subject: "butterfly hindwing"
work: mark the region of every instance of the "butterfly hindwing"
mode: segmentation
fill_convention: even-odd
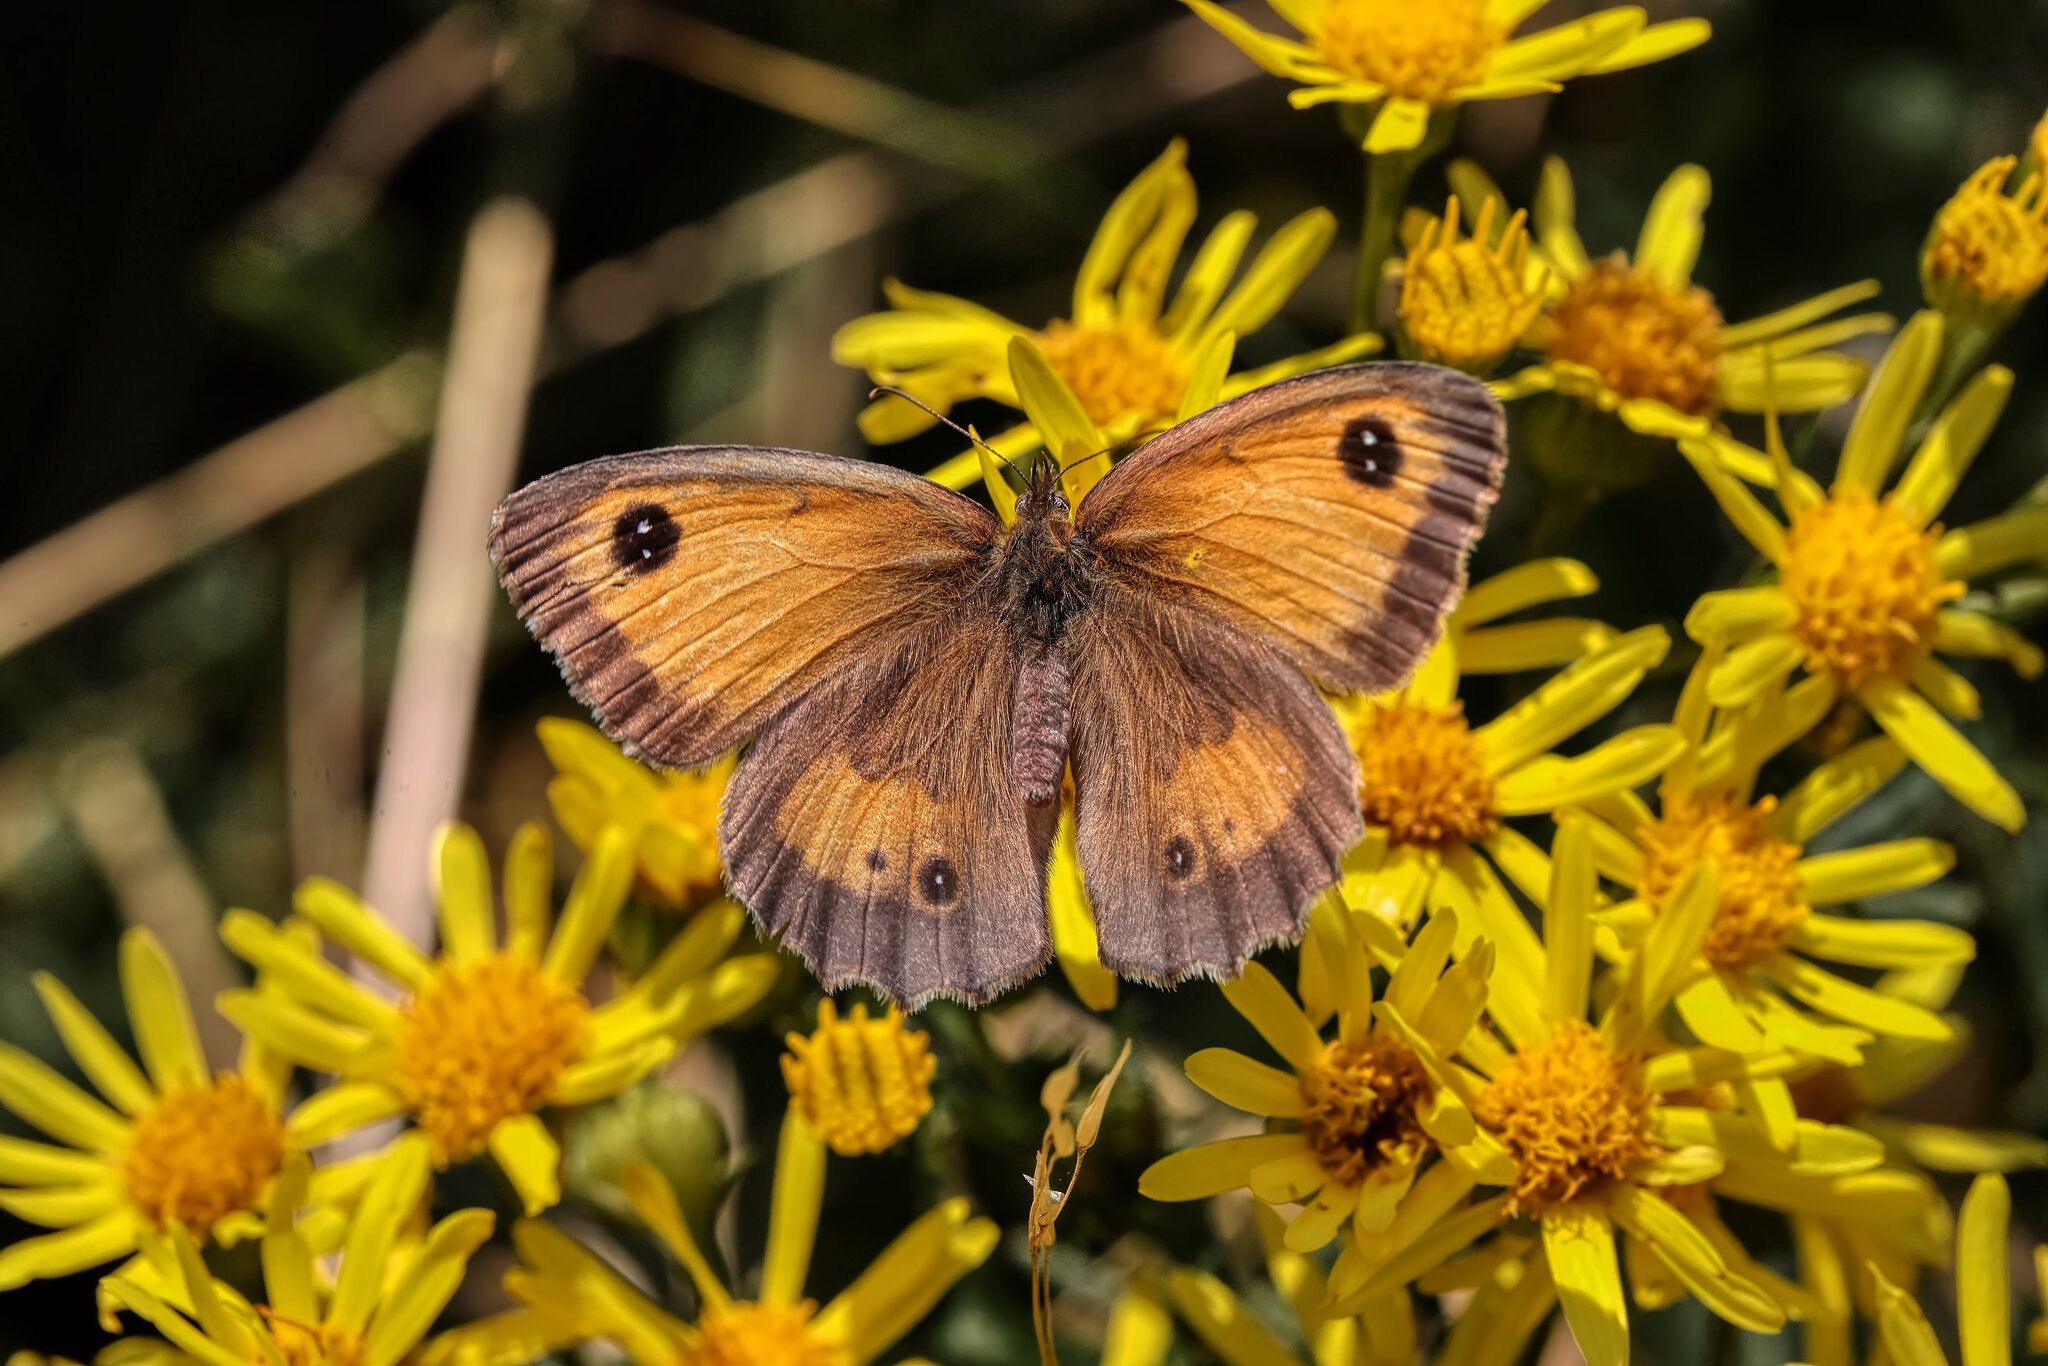
[[[1076,685],[1073,748],[1078,846],[1105,964],[1124,976],[1166,985],[1194,976],[1231,976],[1261,946],[1298,939],[1312,896],[1336,881],[1340,856],[1362,831],[1356,763],[1324,699],[1279,649],[1213,616],[1109,584],[1099,589],[1069,639]]]
[[[729,789],[721,824],[732,890],[786,946],[801,954],[828,991],[854,981],[872,985],[913,1008],[938,995],[980,1003],[1042,968],[1049,954],[1043,890],[1057,806],[1028,807],[1014,778],[1011,747],[1021,655],[991,595],[983,594],[922,627],[885,654],[863,655],[771,722],[746,755]]]
[[[672,767],[699,767],[758,731],[770,716],[850,660],[885,655],[919,622],[964,600],[1001,527],[987,509],[912,474],[877,465],[802,452],[740,447],[680,447],[590,461],[536,481],[507,498],[494,516],[490,552],[515,606],[609,735],[648,758]]]
[[[1119,464],[1083,501],[1076,518],[1076,533],[1100,557],[1103,574],[1155,598],[1214,615],[1275,644],[1314,679],[1338,690],[1381,691],[1401,684],[1426,653],[1463,588],[1466,558],[1500,486],[1505,461],[1502,410],[1484,385],[1454,371],[1414,363],[1380,363],[1333,368],[1260,388],[1178,425]]]

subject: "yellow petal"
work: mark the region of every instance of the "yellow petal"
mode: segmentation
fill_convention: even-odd
[[[1946,654],[2006,659],[2024,679],[2034,679],[2043,673],[2044,658],[2042,650],[2012,628],[1975,612],[1950,609],[1937,613],[1933,640],[1934,648]]]
[[[1755,1053],[1764,1047],[1765,1039],[1735,998],[1722,976],[1710,973],[1687,984],[1675,995],[1674,1002],[1687,1027],[1705,1044],[1737,1053]]]
[[[1544,161],[1533,206],[1533,215],[1538,243],[1560,276],[1567,280],[1576,280],[1588,274],[1591,268],[1588,255],[1575,227],[1575,195],[1568,169],[1560,158],[1553,156]]]
[[[927,1213],[896,1238],[854,1282],[820,1311],[813,1325],[819,1339],[839,1342],[853,1366],[862,1366],[883,1352],[931,1311],[955,1283],[986,1260],[1000,1239],[1000,1230],[988,1219],[969,1218],[965,1199],[952,1199]]]
[[[331,880],[314,876],[301,884],[294,895],[294,908],[340,946],[401,985],[415,991],[426,985],[433,971],[431,962],[422,952],[365,907],[353,893]]]
[[[1610,644],[1618,633],[1603,623],[1584,618],[1562,617],[1545,620],[1489,627],[1463,633],[1459,639],[1460,662],[1466,674],[1498,674],[1546,669],[1575,661]]]
[[[634,874],[634,837],[631,831],[615,825],[604,828],[590,851],[572,886],[561,918],[542,958],[542,972],[560,983],[579,984],[586,977],[630,891]]]
[[[1793,1147],[1791,1153],[1779,1153],[1762,1124],[1744,1115],[1693,1107],[1666,1105],[1654,1110],[1650,1127],[1658,1142],[1673,1148],[1700,1146],[1714,1150],[1728,1162],[1751,1165],[1782,1166],[1790,1172],[1820,1176],[1846,1175],[1871,1170],[1885,1159],[1883,1142],[1857,1129],[1797,1120],[1793,1127]]]
[[[1805,647],[1793,635],[1775,633],[1755,638],[1729,651],[1713,671],[1709,680],[1709,699],[1718,707],[1738,707],[1755,700],[1759,694],[1780,684],[1805,658]]]
[[[487,1210],[467,1209],[449,1216],[431,1229],[417,1256],[407,1265],[373,1319],[362,1346],[363,1366],[397,1366],[419,1343],[462,1284],[470,1256],[491,1236],[495,1217]]]
[[[1910,676],[1911,686],[1944,713],[1957,720],[1977,720],[1982,714],[1981,696],[1973,685],[1954,670],[1930,655],[1922,658],[1913,666]]]
[[[216,1003],[220,1013],[246,1034],[301,1065],[341,1075],[348,1074],[370,1045],[368,1036],[272,996],[249,990],[223,992]]]
[[[289,1132],[296,1143],[310,1147],[328,1142],[369,1125],[393,1118],[406,1112],[409,1104],[390,1086],[382,1082],[342,1082],[322,1089],[294,1109],[290,1117]]]
[[[1258,330],[1278,312],[1327,251],[1336,231],[1336,217],[1326,209],[1318,208],[1303,212],[1279,228],[1255,257],[1236,286],[1229,292],[1197,335],[1197,351],[1227,331],[1243,338]]]
[[[56,1279],[104,1264],[134,1250],[136,1234],[135,1216],[121,1209],[75,1227],[14,1242],[0,1250],[0,1291],[14,1290],[34,1279]]]
[[[1582,74],[1603,74],[1659,62],[1690,50],[1704,43],[1712,35],[1708,20],[1696,18],[1682,18],[1651,25],[1610,51],[1587,68]]]
[[[636,1160],[621,1171],[617,1182],[633,1211],[683,1265],[693,1281],[700,1302],[713,1312],[723,1312],[732,1301],[699,1247],[682,1214],[673,1186],[649,1163]]]
[[[154,1085],[160,1090],[179,1089],[204,1085],[210,1077],[181,978],[154,933],[138,926],[122,934],[119,953],[122,988],[141,1058]]]
[[[1939,313],[1924,309],[1910,320],[1894,340],[1871,381],[1864,402],[1854,418],[1840,456],[1834,489],[1860,488],[1874,496],[1879,493],[1900,451],[1908,424],[1918,408],[1942,348],[1943,327]]]
[[[1590,802],[1614,792],[1636,788],[1663,771],[1686,750],[1686,741],[1675,727],[1662,725],[1639,726],[1607,740],[1586,753],[1567,759],[1552,755],[1541,756],[1503,775],[1496,786],[1496,807],[1501,815],[1514,816],[1553,811],[1565,806]]]
[[[1189,341],[1207,322],[1211,311],[1223,294],[1256,227],[1256,216],[1248,211],[1237,210],[1220,220],[1199,248],[1161,322],[1159,331],[1177,345]]]
[[[1360,1201],[1360,1188],[1332,1183],[1325,1185],[1306,1203],[1286,1230],[1286,1246],[1291,1250],[1304,1254],[1316,1252],[1328,1245],[1351,1218]]]
[[[1097,932],[1078,857],[1073,810],[1067,803],[1062,810],[1048,874],[1047,897],[1048,919],[1056,958],[1065,976],[1084,1005],[1097,1012],[1113,1008],[1118,997],[1117,977],[1101,964]]]
[[[1587,1366],[1624,1366],[1629,1359],[1627,1312],[1612,1227],[1603,1211],[1589,1201],[1547,1213],[1541,1221],[1544,1249],[1563,1313]]]
[[[1824,1014],[1878,1034],[1895,1035],[1911,1039],[1943,1040],[1949,1036],[1949,1027],[1938,1015],[1910,1003],[1890,998],[1836,976],[1791,954],[1778,953],[1760,965],[1763,972],[1796,998]]]
[[[1299,1081],[1293,1074],[1259,1063],[1230,1049],[1211,1047],[1188,1056],[1184,1067],[1190,1080],[1222,1102],[1249,1113],[1265,1116],[1294,1117],[1302,1113],[1303,1103]]]
[[[134,1115],[150,1106],[155,1099],[148,1080],[127,1053],[62,983],[46,972],[32,974],[33,983],[71,1056],[100,1093],[126,1114]]]
[[[1954,849],[1943,842],[1930,839],[1908,839],[1803,858],[1797,866],[1801,887],[1811,904],[1826,905],[1855,901],[1921,886],[1942,877],[1954,866]],[[1957,953],[1970,954],[1969,935],[1954,930],[1944,960]],[[1934,942],[1930,937],[1924,945],[1931,950]]]
[[[1807,354],[1775,356],[1767,369],[1758,353],[1742,353],[1724,358],[1717,373],[1716,386],[1724,410],[1735,412],[1787,413],[1815,412],[1849,400],[1863,389],[1869,373],[1868,365],[1857,357],[1833,352],[1819,351]]]
[[[1548,967],[1545,988],[1546,1015],[1553,1021],[1583,1021],[1587,1008],[1592,967],[1592,909],[1598,886],[1590,817],[1574,811],[1560,816],[1552,853],[1552,884],[1544,909],[1545,955]]]
[[[36,1128],[73,1147],[100,1153],[112,1153],[124,1147],[132,1130],[123,1118],[27,1052],[0,1042],[0,1105]]]
[[[1587,566],[1576,560],[1554,557],[1527,561],[1472,586],[1449,618],[1456,628],[1469,629],[1534,606],[1589,595],[1599,588],[1598,579]]]
[[[1506,1221],[1507,1194],[1501,1194],[1431,1219],[1412,1241],[1400,1242],[1397,1237],[1410,1210],[1424,1207],[1411,1196],[1386,1237],[1388,1242],[1399,1247],[1374,1269],[1361,1287],[1350,1291],[1334,1273],[1330,1290],[1333,1298],[1341,1296],[1330,1311],[1334,1314],[1353,1313],[1381,1295],[1411,1283],[1417,1277],[1442,1263]]]
[[[1183,0],[1192,10],[1270,74],[1294,78],[1323,69],[1321,59],[1315,51],[1297,42],[1281,38],[1261,31],[1210,0]]]
[[[2001,414],[2012,390],[2013,373],[2002,366],[1992,365],[1977,373],[1937,418],[1888,500],[1922,527],[1932,521],[1946,505],[1960,479],[1982,447]]]
[[[1889,736],[1878,736],[1858,743],[1815,769],[1783,799],[1771,816],[1773,832],[1794,844],[1807,844],[1826,828],[1886,784],[1906,765],[1906,754]]]
[[[1383,103],[1368,129],[1363,145],[1364,151],[1370,155],[1407,151],[1420,145],[1426,133],[1429,116],[1429,106],[1419,101],[1389,94]]]
[[[1186,180],[1184,142],[1176,138],[1156,160],[1141,171],[1118,195],[1104,215],[1077,273],[1072,314],[1075,323],[1102,324],[1114,321],[1116,312],[1110,286],[1123,274],[1133,252],[1159,216],[1162,203],[1176,180]]]
[[[784,1307],[800,1304],[820,1216],[826,1160],[824,1144],[794,1107],[786,1113],[779,1137],[766,1250],[764,1254],[760,1295],[762,1303]]]
[[[1211,1274],[1177,1266],[1168,1273],[1168,1291],[1177,1309],[1197,1335],[1230,1366],[1299,1366],[1297,1357],[1285,1347],[1246,1309],[1229,1288]]]
[[[1757,1286],[1732,1272],[1704,1234],[1671,1203],[1644,1189],[1624,1185],[1618,1189],[1610,1205],[1613,1216],[1630,1234],[1651,1244],[1669,1267],[1701,1302],[1723,1319],[1754,1332],[1775,1333],[1785,1322],[1784,1310]]]
[[[2048,505],[2037,505],[2017,510],[1948,532],[1936,545],[1935,559],[1937,570],[1951,579],[1969,579],[2024,561],[2041,561],[2048,556]]]
[[[1718,903],[1719,869],[1712,861],[1695,866],[1653,924],[1639,951],[1626,966],[1621,987],[1601,1027],[1609,1046],[1626,1048],[1652,1026],[1688,977]]]
[[[455,963],[474,963],[488,957],[496,950],[489,859],[481,837],[471,826],[451,821],[437,832],[434,862],[439,926],[444,953]]]
[[[2025,1133],[1961,1128],[1923,1123],[1885,1124],[1882,1135],[1922,1166],[1936,1171],[1977,1173],[2018,1171],[2048,1166],[2048,1142]]]
[[[1958,1323],[1963,1358],[1967,1366],[2010,1366],[2009,1269],[2008,1230],[2011,1201],[2006,1181],[1994,1173],[1976,1178],[1964,1200],[1957,1228]]]
[[[486,1142],[489,1152],[519,1196],[526,1216],[532,1217],[555,1205],[561,1199],[560,1178],[561,1151],[558,1144],[538,1115],[527,1113],[504,1119],[493,1127]]]
[[[1175,1152],[1153,1163],[1139,1178],[1139,1191],[1148,1198],[1166,1203],[1200,1199],[1248,1186],[1252,1170],[1270,1160],[1306,1150],[1304,1139],[1297,1133],[1279,1133],[1220,1140]]]
[[[287,996],[341,1022],[373,1030],[387,1031],[395,1025],[396,1013],[391,1004],[375,998],[312,947],[294,938],[266,917],[248,911],[232,910],[222,919],[219,934],[226,947],[283,988]]]
[[[1789,596],[1774,585],[1707,592],[1700,597],[1686,615],[1685,630],[1694,640],[1704,643],[1738,643],[1759,634],[1783,632],[1792,626],[1798,615],[1796,606]]]
[[[1007,354],[1009,368],[1021,405],[1056,457],[1063,459],[1066,451],[1077,448],[1091,453],[1108,445],[1075,396],[1027,337],[1012,338]]]
[[[1652,199],[1631,263],[1639,270],[1646,271],[1668,290],[1678,291],[1689,284],[1703,238],[1703,217],[1712,193],[1708,173],[1696,164],[1681,165],[1669,175]]]
[[[1768,314],[1722,329],[1723,346],[1731,350],[1745,348],[1756,342],[1777,338],[1813,323],[1848,306],[1874,297],[1881,292],[1880,281],[1867,279],[1830,291]]]
[[[1545,80],[1560,79],[1579,74],[1643,30],[1646,20],[1641,8],[1619,7],[1601,11],[1512,40],[1489,59],[1486,74],[1491,79],[1521,78]]]
[[[545,828],[537,822],[524,822],[514,833],[504,857],[503,888],[506,916],[506,950],[536,963],[544,949],[552,918],[553,876],[552,845]],[[594,826],[580,846],[586,848],[597,838],[598,828]]]
[[[405,1223],[417,1206],[430,1178],[431,1156],[425,1139],[415,1134],[398,1139],[383,1156],[351,1224],[328,1321],[350,1333],[361,1335],[383,1291],[388,1259]]]
[[[1222,992],[1230,1003],[1298,1074],[1314,1068],[1324,1048],[1320,1034],[1276,977],[1259,963],[1249,962],[1238,980],[1223,984]]]
[[[1221,401],[1223,384],[1230,368],[1237,337],[1235,332],[1226,330],[1207,338],[1189,366],[1189,377],[1175,418],[1175,422],[1184,421],[1205,411]]]
[[[1629,696],[1644,674],[1666,655],[1670,639],[1660,627],[1645,627],[1625,634],[1609,646],[1575,663],[1497,718],[1477,730],[1492,770],[1501,774],[1547,750],[1601,718]]]
[[[1711,441],[1683,440],[1679,447],[1737,530],[1768,560],[1781,563],[1785,554],[1785,531],[1783,525],[1762,505],[1748,488],[1724,468],[1725,454],[1724,446]]]
[[[1100,1366],[1164,1366],[1172,1346],[1173,1332],[1172,1320],[1152,1285],[1132,1279],[1112,1304],[1104,1336]]]
[[[1877,1313],[1879,1336],[1890,1360],[1900,1366],[1947,1366],[1947,1362],[1932,1328],[1912,1296],[1893,1285],[1874,1265],[1868,1271],[1876,1287]]]
[[[1857,693],[1875,720],[1929,775],[1975,812],[2010,832],[2024,825],[2025,811],[2018,794],[1989,761],[1925,700],[1909,687],[1890,680],[1875,680],[1864,685]]]

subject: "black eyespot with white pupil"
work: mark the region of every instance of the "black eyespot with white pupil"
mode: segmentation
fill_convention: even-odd
[[[674,557],[682,533],[671,515],[658,505],[645,504],[629,509],[617,518],[612,529],[612,549],[615,562],[620,569],[636,573],[648,572],[665,564]]]
[[[950,859],[934,855],[924,860],[918,871],[918,891],[923,900],[934,906],[948,906],[959,898],[959,871]]]
[[[1382,418],[1361,417],[1351,420],[1338,441],[1338,456],[1350,478],[1369,487],[1382,488],[1389,486],[1401,468],[1403,457],[1393,427]]]

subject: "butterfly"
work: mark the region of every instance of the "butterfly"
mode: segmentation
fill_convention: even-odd
[[[496,510],[489,551],[514,605],[609,736],[655,765],[693,769],[745,744],[720,812],[720,844],[731,892],[830,989],[862,982],[914,1008],[937,996],[981,1003],[1042,970],[1051,953],[1046,917],[1048,865],[1070,770],[1078,852],[1105,966],[1155,985],[1235,974],[1261,946],[1298,939],[1314,899],[1338,880],[1342,853],[1362,834],[1357,762],[1321,690],[1375,692],[1401,685],[1437,639],[1504,473],[1503,412],[1482,383],[1440,367],[1398,362],[1343,366],[1264,386],[1176,425],[1125,457],[1071,508],[1051,460],[1034,465],[1010,526],[972,499],[894,467],[800,451],[730,446],[676,447],[597,459],[533,481]]]

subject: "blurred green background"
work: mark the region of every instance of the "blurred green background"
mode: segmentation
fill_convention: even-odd
[[[0,47],[0,375],[0,801],[0,1037],[51,1059],[59,1054],[28,977],[47,969],[118,1022],[112,939],[125,922],[155,923],[204,981],[208,915],[234,905],[281,913],[298,878],[321,871],[357,884],[420,506],[435,375],[468,218],[493,193],[530,194],[555,224],[554,297],[518,475],[523,479],[602,453],[706,439],[822,448],[926,468],[958,448],[944,434],[866,453],[852,423],[867,386],[826,354],[834,327],[877,306],[884,276],[975,298],[1030,324],[1066,311],[1073,270],[1109,197],[1173,136],[1187,136],[1205,227],[1230,208],[1253,208],[1268,228],[1316,203],[1339,213],[1340,243],[1279,320],[1240,347],[1250,363],[1331,341],[1342,331],[1362,172],[1331,111],[1293,112],[1277,83],[1168,0],[867,0],[769,5],[535,0],[457,7],[188,0],[172,5],[24,6]],[[1650,193],[1679,161],[1704,163],[1715,184],[1699,278],[1737,320],[1867,275],[1901,318],[1918,304],[1916,253],[1932,212],[1984,158],[2019,149],[2048,101],[2048,4],[1703,0],[1650,8],[1712,19],[1709,45],[1661,66],[1467,112],[1458,141],[1524,203],[1544,151],[1568,158],[1589,248],[1630,247]],[[943,1186],[964,1187],[1010,1230],[1025,1210],[1038,1079],[1078,1036],[1139,1035],[1139,1052],[1061,1233],[1067,1313],[1098,1315],[1112,1287],[1087,1261],[1131,1235],[1184,1250],[1204,1245],[1204,1212],[1140,1202],[1134,1177],[1160,1150],[1160,1108],[1189,1103],[1166,1085],[1191,1047],[1252,1040],[1212,990],[1126,991],[1117,1012],[1084,1030],[1052,978],[990,1025],[936,1008],[939,1109],[913,1146],[852,1172],[835,1162],[813,1287],[830,1294]],[[1929,832],[1958,843],[1957,873],[1897,908],[1970,925],[1983,947],[1958,1004],[1978,1025],[1974,1059],[1921,1105],[1946,1120],[2048,1130],[2036,1045],[2048,1023],[2048,817],[2010,841],[1910,774],[1833,837]],[[1674,458],[1652,484],[1611,500],[1567,546],[1607,582],[1592,609],[1618,626],[1676,622],[1699,591],[1731,584],[1746,562],[1699,483]],[[493,846],[546,808],[535,718],[577,712],[549,663],[496,601],[463,805]],[[2048,322],[2036,308],[1998,348],[2021,379],[2004,421],[1947,515],[1956,524],[2006,508],[2048,471]],[[909,1344],[961,1364],[1020,1360],[1030,1341],[1020,1243],[1013,1238]],[[1988,714],[1971,732],[2038,811],[2048,811],[2045,694],[1999,667],[1974,670]],[[794,986],[703,1072],[746,1105],[737,1151],[772,1153],[780,1031],[809,1018]],[[0,1296],[0,1350],[92,1351],[90,1277]],[[378,434],[288,428],[236,463],[221,448],[349,381],[383,374]],[[1733,1344],[1685,1308],[1645,1320],[1659,1360],[1783,1360],[1789,1342]],[[1523,556],[1531,490],[1517,475],[1479,573]],[[1682,647],[1616,723],[1662,719],[1687,656]],[[766,1180],[742,1180],[741,1248],[757,1247]],[[1794,428],[1795,447],[1831,450],[1841,411]],[[79,536],[79,520],[142,490],[127,519]],[[2020,1221],[2040,1229],[2048,1189],[2020,1179]],[[1418,201],[1441,209],[1441,166],[1418,181]],[[1487,714],[1513,682],[1479,688],[1473,712]]]

